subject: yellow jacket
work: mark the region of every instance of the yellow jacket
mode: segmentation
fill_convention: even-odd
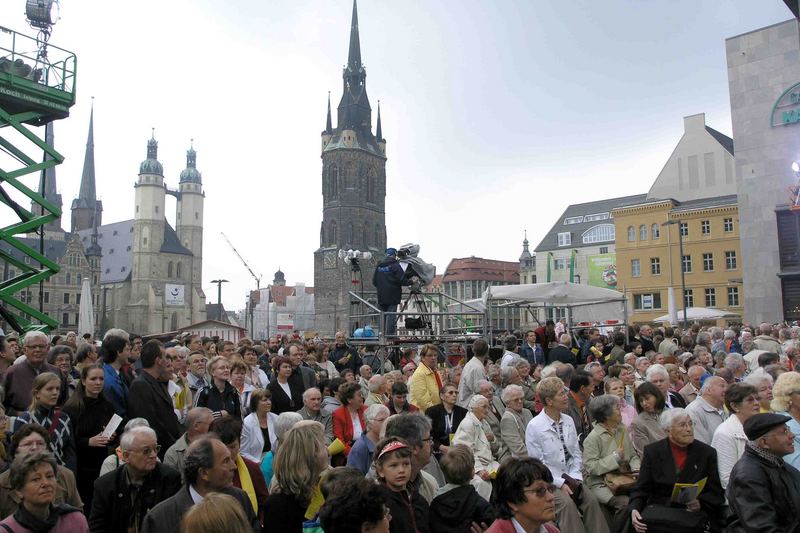
[[[429,369],[425,364],[420,363],[411,378],[409,386],[410,396],[409,401],[424,413],[429,407],[441,403],[436,377],[433,370]]]

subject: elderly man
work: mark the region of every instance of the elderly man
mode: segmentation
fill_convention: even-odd
[[[319,422],[323,425],[325,433],[325,439],[326,445],[330,444],[333,440],[332,420],[331,415],[322,411],[322,396],[320,390],[315,387],[306,390],[303,394],[303,407],[297,412],[302,416],[304,420],[311,420]]]
[[[724,360],[724,368],[728,369],[732,374],[735,381],[738,382],[742,381],[747,371],[747,365],[741,354],[737,353],[729,353]]]
[[[146,419],[152,429],[156,432],[158,441],[163,450],[158,455],[162,460],[167,448],[172,446],[180,437],[181,429],[179,421],[174,410],[172,398],[168,391],[168,385],[172,376],[172,368],[161,342],[153,339],[148,341],[142,348],[141,355],[143,372],[132,382],[128,395],[129,403],[127,413],[131,419],[140,417]]]
[[[194,352],[189,355],[188,360],[188,370],[186,378],[193,396],[205,387],[210,385],[210,379],[207,374],[206,367],[208,360],[207,356],[202,352]]]
[[[244,491],[233,486],[234,473],[237,467],[228,448],[216,436],[204,436],[193,442],[186,451],[184,476],[186,481],[184,486],[172,496],[154,507],[146,516],[142,529],[142,533],[157,533],[169,531],[180,531],[182,518],[191,507],[200,502],[210,493],[223,493],[233,497],[241,506],[254,533],[260,532],[261,528],[248,496]]]
[[[362,397],[367,398],[369,395],[369,380],[372,378],[373,374],[372,368],[367,364],[363,364],[359,369],[359,375],[357,379],[357,382],[361,388],[362,392]]]
[[[588,372],[592,378],[592,387],[593,385],[592,397],[596,397],[605,394],[604,388],[605,372],[603,366],[600,362],[595,361],[584,366],[584,371]]]
[[[57,405],[62,405],[67,396],[67,389],[65,377],[56,367],[47,363],[45,359],[50,347],[48,338],[44,333],[37,331],[31,331],[26,334],[23,341],[23,351],[26,358],[24,362],[12,365],[6,372],[3,379],[3,386],[5,393],[3,404],[8,415],[16,415],[28,410],[31,404],[32,396],[32,385],[36,376],[44,372],[51,372],[61,377],[61,386]]]
[[[547,360],[548,364],[557,361],[575,366],[577,362],[574,354],[571,349],[572,340],[570,334],[566,333],[560,334],[558,345],[550,350]]]
[[[754,338],[754,342],[757,349],[768,352],[772,352],[780,354],[782,353],[782,347],[779,341],[771,335],[773,330],[772,325],[766,323],[762,323],[759,328],[760,334]]]
[[[582,451],[584,440],[592,430],[593,426],[593,422],[589,410],[589,402],[591,399],[594,388],[592,377],[588,372],[578,370],[572,378],[569,385],[568,407],[565,413],[572,418],[578,435],[579,445]]]
[[[783,461],[782,457],[795,452],[794,435],[786,425],[791,417],[770,413],[752,415],[743,425],[748,441],[742,457],[733,468],[727,490],[727,496],[734,518],[728,529],[732,533],[763,531],[787,532],[800,530],[800,516],[797,512],[800,507],[800,472]]]
[[[483,379],[479,384],[479,395],[485,397],[489,402],[489,410],[486,419],[493,434],[499,436],[501,432],[500,422],[505,411],[505,406],[498,395],[495,393],[495,389],[491,383]],[[507,457],[509,453],[504,443],[499,439],[491,439],[492,450],[497,460],[501,462]]]
[[[349,346],[346,342],[346,337],[344,333],[340,331],[335,334],[335,344],[329,355],[329,359],[334,365],[337,371],[341,373],[346,369],[350,369],[355,374],[362,364],[361,358],[356,349]]]
[[[164,458],[164,464],[172,467],[183,475],[184,473],[185,454],[191,443],[207,433],[213,420],[212,410],[204,407],[192,408],[187,414],[186,419],[186,431],[166,452]]]
[[[686,403],[682,396],[674,391],[670,390],[670,380],[668,372],[664,366],[656,364],[649,367],[646,374],[646,380],[654,384],[661,391],[665,398],[666,408],[682,407],[686,407]]]
[[[139,426],[131,429],[124,433],[120,442],[124,464],[113,471],[102,476],[95,481],[91,513],[89,517],[90,532],[124,533],[141,530],[145,516],[153,507],[176,493],[181,487],[181,474],[174,469],[159,462],[157,455],[160,447],[157,443],[156,434],[151,428]]]
[[[388,401],[387,388],[387,382],[383,375],[373,375],[370,379],[368,385],[368,395],[364,403],[368,406],[375,404],[383,405]]]
[[[639,334],[641,341],[643,353],[647,353],[651,351],[656,351],[656,347],[654,344],[652,339],[653,335],[653,328],[649,325],[645,324],[640,327]]]
[[[530,421],[526,429],[525,438],[528,455],[543,462],[553,474],[553,482],[557,487],[555,499],[556,523],[561,531],[600,533],[608,532],[609,528],[597,499],[583,484],[582,469],[582,454],[578,441],[578,437],[573,420],[565,414],[568,404],[563,381],[555,376],[541,380],[537,387],[537,393],[544,407],[542,411]]]
[[[699,365],[695,365],[688,369],[687,374],[689,381],[684,387],[680,389],[679,393],[684,399],[687,404],[691,404],[697,397],[701,387],[701,379],[706,373],[705,369]]]
[[[635,361],[635,387],[637,387],[646,380],[646,374],[651,364],[650,360],[644,356],[638,356]]]
[[[710,445],[716,429],[727,417],[724,407],[724,401],[727,383],[722,377],[712,376],[705,379],[700,390],[700,395],[685,408],[693,421],[694,435],[697,440]]]
[[[459,384],[458,389],[458,405],[465,408],[471,397],[478,393],[478,381],[486,379],[486,373],[485,364],[489,349],[488,344],[484,339],[476,339],[473,343],[472,347],[473,357],[465,364]]]

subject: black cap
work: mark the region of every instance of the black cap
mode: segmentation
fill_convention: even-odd
[[[775,427],[784,424],[789,421],[792,417],[773,413],[761,413],[751,417],[744,423],[743,428],[748,440],[754,441],[767,433]]]

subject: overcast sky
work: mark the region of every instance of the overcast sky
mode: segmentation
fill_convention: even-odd
[[[472,256],[517,261],[525,228],[533,249],[569,203],[646,192],[683,132],[682,116],[705,112],[708,125],[731,135],[724,39],[787,19],[792,16],[781,0],[604,0],[537,1],[531,0],[359,0],[359,18],[362,53],[373,111],[380,98],[384,135],[387,140],[387,232],[390,245],[419,242],[422,257],[444,271],[451,257]],[[267,286],[279,265],[289,282],[313,285],[313,251],[318,247],[321,212],[320,132],[324,129],[327,91],[336,107],[342,91],[341,69],[347,57],[352,0],[139,0],[127,3],[104,0],[62,0],[61,18],[50,41],[78,55],[77,103],[68,119],[55,123],[56,146],[67,159],[56,171],[65,206],[64,227],[69,230],[69,207],[79,188],[92,95],[95,99],[95,151],[98,189],[106,224],[134,217],[134,183],[153,126],[168,185],[175,188],[192,137],[206,193],[203,279],[208,303],[216,303],[215,277],[231,280],[222,291],[227,309],[240,309],[254,282],[220,235],[224,231]],[[0,24],[27,33],[23,0],[6,0],[0,4]],[[174,225],[174,199],[168,198],[168,217]]]

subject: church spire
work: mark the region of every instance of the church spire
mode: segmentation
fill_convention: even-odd
[[[356,0],[353,1],[353,7],[349,45],[348,64],[348,70],[357,71],[361,69],[361,60],[360,43],[358,27],[358,20]]]
[[[325,133],[331,134],[333,130],[332,125],[331,109],[330,96],[330,91],[328,91],[327,113],[326,128]]]
[[[93,209],[96,201],[96,194],[95,171],[93,133],[93,101],[90,116],[90,121],[87,140],[83,170],[78,199]]]
[[[377,111],[376,139],[379,141],[383,140],[382,139],[382,128],[380,110],[380,100],[378,100]]]
[[[525,234],[523,242],[523,251],[519,259],[520,262],[530,261],[532,257],[529,250],[529,242],[527,238],[527,230],[525,230]],[[522,266],[528,266],[527,264]]]

